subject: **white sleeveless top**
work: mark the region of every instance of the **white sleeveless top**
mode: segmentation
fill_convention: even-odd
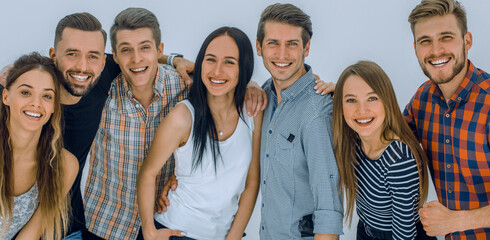
[[[245,186],[245,182],[252,155],[252,137],[254,125],[253,118],[244,114],[245,122],[241,117],[233,134],[226,140],[219,143],[220,152],[222,157],[217,159],[216,172],[209,141],[200,166],[192,171],[192,161],[194,142],[193,136],[194,126],[194,108],[188,100],[180,102],[185,104],[191,112],[193,121],[190,135],[186,144],[174,151],[175,163],[175,174],[179,184],[175,191],[170,191],[168,195],[170,205],[166,211],[161,214],[155,213],[155,220],[171,229],[184,231],[187,237],[206,240],[224,239],[228,233],[237,210],[240,196]]]
[[[37,181],[27,192],[21,195],[14,198],[14,202],[13,217],[10,225],[6,232],[2,235],[1,233],[0,239],[4,240],[9,240],[13,238],[31,218],[37,208],[38,204],[38,192]],[[4,224],[9,221],[4,221],[0,216],[0,232]]]

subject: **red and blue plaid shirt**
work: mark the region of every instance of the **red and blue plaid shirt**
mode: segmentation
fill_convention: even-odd
[[[429,159],[429,166],[436,189],[439,201],[451,210],[468,210],[480,208],[490,204],[490,74],[476,68],[472,63],[468,61],[468,71],[463,81],[447,103],[444,98],[442,93],[438,86],[430,80],[424,83],[417,91],[404,111],[405,118],[414,132],[421,142]],[[446,236],[446,239],[490,239],[490,228],[486,228],[453,233]]]

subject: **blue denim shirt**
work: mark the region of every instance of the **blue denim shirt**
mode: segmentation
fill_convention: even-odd
[[[332,96],[322,96],[314,93],[315,79],[309,66],[305,65],[307,73],[286,89],[281,92],[282,101],[277,105],[277,98],[271,78],[262,86],[270,99],[264,113],[262,129],[260,164],[261,170],[261,177],[262,211],[260,231],[260,239],[301,239],[301,235],[298,229],[299,221],[306,215],[313,214],[314,233],[343,235],[343,207],[341,199],[338,193],[338,170],[333,150],[331,125],[333,104]],[[313,237],[306,237],[302,239],[313,239]]]

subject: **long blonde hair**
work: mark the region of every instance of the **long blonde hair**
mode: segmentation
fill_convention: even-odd
[[[395,140],[392,136],[398,136],[398,140],[409,146],[415,158],[419,175],[419,207],[421,207],[427,198],[428,183],[427,166],[427,158],[420,144],[404,119],[401,112],[390,80],[382,68],[375,63],[370,61],[359,61],[359,62],[346,68],[341,75],[336,85],[333,112],[333,120],[332,124],[334,141],[334,150],[339,170],[340,178],[339,184],[340,194],[345,192],[346,200],[346,220],[351,224],[355,200],[358,186],[354,166],[358,164],[355,156],[356,148],[356,143],[359,139],[357,133],[348,126],[343,116],[343,91],[346,80],[351,76],[355,75],[361,77],[373,90],[383,102],[386,117],[383,123],[383,129],[380,140],[389,141]]]
[[[63,192],[63,164],[62,151],[63,147],[61,123],[61,116],[60,93],[59,79],[63,77],[56,68],[51,59],[42,56],[37,53],[33,53],[21,57],[16,61],[7,78],[7,83],[5,88],[9,90],[12,84],[23,74],[32,70],[37,69],[44,71],[50,74],[54,82],[55,90],[55,106],[54,111],[49,121],[43,126],[37,148],[37,155],[38,163],[36,179],[39,191],[39,207],[42,217],[43,239],[61,239],[68,228],[69,210],[70,205],[69,196]],[[0,146],[3,152],[0,155],[0,168],[2,172],[0,175],[0,215],[4,221],[10,220],[8,222],[4,222],[1,233],[4,233],[10,224],[13,215],[14,201],[13,153],[9,127],[10,123],[9,108],[0,100]]]

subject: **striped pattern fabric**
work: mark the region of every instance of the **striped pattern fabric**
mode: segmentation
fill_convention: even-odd
[[[425,82],[417,91],[404,111],[405,118],[414,132],[421,142],[429,159],[429,168],[431,172],[439,200],[442,204],[452,210],[468,210],[480,208],[490,204],[490,75],[474,66],[469,60],[469,66],[466,76],[447,104],[441,91],[437,85],[430,81]],[[448,234],[447,239],[490,239],[490,228],[486,228]]]
[[[356,197],[357,212],[361,220],[370,227],[382,231],[391,231],[394,240],[405,240],[414,239],[417,233],[415,224],[420,219],[417,210],[419,195],[419,179],[417,165],[411,151],[408,146],[398,141],[392,141],[386,148],[382,154],[378,159],[372,160],[367,157],[358,143],[356,154],[358,164],[355,167],[358,184],[358,191]]]
[[[137,211],[136,190],[137,172],[147,154],[155,132],[160,122],[173,107],[186,96],[185,84],[178,76],[177,72],[168,65],[160,65],[154,85],[154,99],[147,110],[134,98],[127,82],[121,74],[113,82],[103,110],[100,125],[91,149],[90,166],[84,199],[86,225],[89,231],[105,239],[136,239],[141,224]],[[157,179],[157,190],[161,188],[174,171],[174,162],[171,158],[162,169],[162,174]]]

